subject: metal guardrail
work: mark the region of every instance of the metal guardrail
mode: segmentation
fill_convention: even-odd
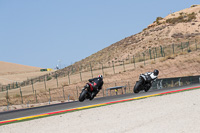
[[[114,86],[116,87],[111,87],[106,89],[106,96],[108,96],[108,92],[109,90],[111,95],[111,90],[115,90],[116,95],[118,95],[118,89],[121,89],[122,90],[122,94],[125,93],[126,95],[126,86]],[[124,93],[123,91],[124,88]]]
[[[185,76],[187,77],[183,77],[167,78],[157,79],[156,82],[153,83],[151,88],[149,89],[157,89],[170,88],[175,87],[188,85],[193,84],[200,83],[200,76]],[[114,90],[117,96],[118,94],[118,90],[121,90],[122,94],[126,94],[126,90],[127,86],[126,85],[124,86],[119,86],[111,87],[106,89],[106,96],[108,96],[108,92],[109,90],[111,95],[111,91]]]
[[[155,82],[153,83],[151,89],[160,89],[168,87],[175,87],[187,85],[191,84],[200,83],[200,76],[185,76],[187,77],[183,77],[167,78],[159,79]]]

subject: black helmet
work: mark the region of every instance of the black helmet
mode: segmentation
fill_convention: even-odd
[[[153,72],[156,77],[159,73],[159,72],[156,68]]]

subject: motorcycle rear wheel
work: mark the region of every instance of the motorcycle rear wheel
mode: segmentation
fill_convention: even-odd
[[[87,90],[83,90],[80,95],[79,97],[79,101],[82,102],[86,99]]]

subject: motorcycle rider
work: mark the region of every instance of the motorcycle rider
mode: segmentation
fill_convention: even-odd
[[[92,88],[93,88],[90,100],[92,100],[102,88],[104,82],[103,81],[103,76],[102,75],[98,75],[98,77],[97,78],[89,79],[88,81],[92,84]]]
[[[150,88],[153,82],[155,82],[158,76],[159,72],[156,68],[153,72],[147,72],[144,74],[140,74],[139,81],[141,84],[146,83],[144,82],[149,83],[147,85],[149,86],[144,90],[147,91],[150,89]]]

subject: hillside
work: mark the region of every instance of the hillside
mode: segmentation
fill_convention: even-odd
[[[35,67],[24,65],[13,63],[6,62],[2,61],[0,61],[0,84],[7,84],[15,82],[22,82],[23,80],[27,80],[27,78],[37,77],[38,76],[43,75],[48,72],[40,72],[40,69],[42,68],[36,67]]]
[[[140,52],[142,52],[151,48],[170,45],[173,43],[178,43],[191,40],[198,39],[200,38],[200,5],[195,5],[197,6],[192,6],[189,8],[170,14],[164,18],[160,17],[157,17],[157,19],[140,33],[127,37],[124,39],[117,42],[82,60],[73,64],[73,67],[77,69],[78,70],[82,64],[83,68],[84,69],[90,65],[90,61],[92,64],[94,66],[101,64],[108,65],[112,63],[113,60],[115,63],[120,62],[127,59],[127,58],[132,57]],[[71,65],[70,67],[65,68],[65,70],[70,70]]]

